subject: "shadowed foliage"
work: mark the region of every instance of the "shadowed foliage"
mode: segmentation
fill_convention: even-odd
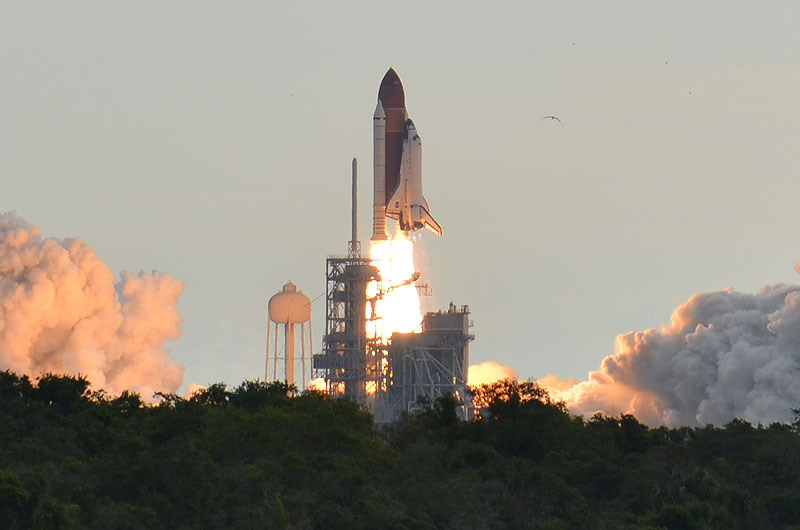
[[[156,404],[148,404],[135,392],[112,396],[90,391],[87,379],[46,374],[35,382],[7,371],[0,373],[0,529],[198,529],[203,528],[388,529],[561,529],[782,529],[796,528],[800,517],[800,438],[795,425],[753,426],[739,419],[721,428],[650,429],[631,416],[576,418],[533,382],[504,381],[474,389],[480,417],[468,422],[458,420],[456,400],[449,396],[420,404],[421,411],[384,426],[374,426],[370,413],[350,401],[332,399],[315,392],[301,393],[286,384],[246,381],[234,388],[216,383],[186,399],[172,394],[157,394]]]

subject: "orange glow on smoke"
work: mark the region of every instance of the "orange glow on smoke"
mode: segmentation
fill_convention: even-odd
[[[419,294],[415,285],[416,278],[413,257],[413,243],[404,232],[398,231],[394,238],[384,241],[372,241],[370,247],[371,264],[378,268],[381,278],[380,282],[372,281],[367,286],[367,299],[375,298],[375,319],[367,321],[367,336],[387,345],[393,332],[421,332],[422,315]],[[367,314],[371,314],[371,307],[367,307]]]

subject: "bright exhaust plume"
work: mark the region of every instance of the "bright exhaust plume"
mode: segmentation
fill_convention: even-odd
[[[382,344],[387,344],[393,333],[421,332],[422,314],[419,293],[415,285],[415,269],[413,255],[413,243],[404,232],[400,231],[391,239],[370,242],[370,254],[371,264],[377,268],[381,278],[380,282],[374,281],[369,283],[367,289],[367,299],[375,299],[375,319],[367,321],[367,335],[371,338],[377,338]],[[371,308],[368,302],[367,314],[371,314]]]

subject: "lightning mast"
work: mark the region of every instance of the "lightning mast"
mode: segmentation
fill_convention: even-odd
[[[348,257],[353,258],[361,258],[361,244],[358,239],[357,220],[357,176],[358,166],[357,159],[353,157],[352,164],[352,175],[351,198],[351,239],[348,245]]]

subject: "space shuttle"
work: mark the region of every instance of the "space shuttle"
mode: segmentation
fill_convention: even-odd
[[[429,207],[422,193],[422,146],[421,139],[413,122],[407,115],[403,86],[395,70],[391,67],[384,76],[379,89],[377,106],[373,116],[374,164],[373,230],[371,241],[386,240],[386,217],[397,220],[401,230],[408,232],[427,229],[439,236],[443,235],[441,227],[430,214]]]

